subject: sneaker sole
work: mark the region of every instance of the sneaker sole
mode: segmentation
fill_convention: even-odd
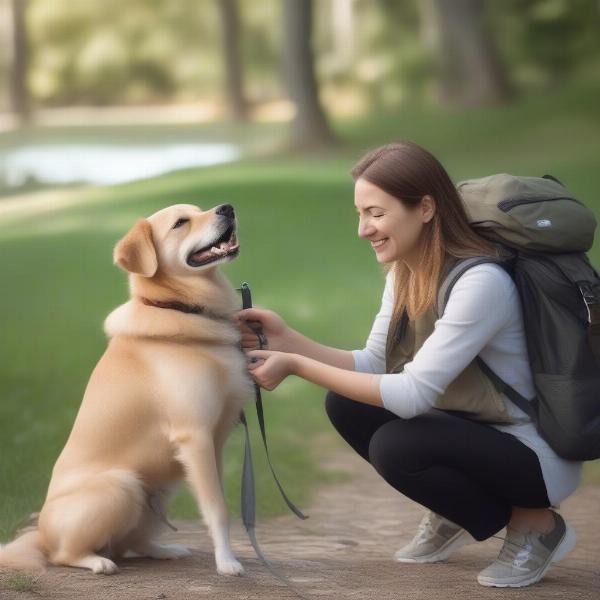
[[[439,562],[448,558],[453,552],[466,545],[476,541],[467,531],[463,529],[450,539],[434,553],[429,555],[417,557],[397,557],[394,555],[393,560],[397,562],[410,563],[422,563]]]
[[[540,580],[545,574],[552,564],[558,562],[567,556],[575,546],[576,540],[576,535],[573,529],[565,521],[566,529],[565,534],[551,555],[543,569],[527,579],[510,582],[499,582],[483,577],[478,576],[477,580],[481,585],[489,587],[522,587],[530,585]]]

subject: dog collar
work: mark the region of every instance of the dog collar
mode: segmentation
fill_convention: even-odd
[[[220,314],[215,312],[203,305],[192,305],[177,301],[162,301],[154,300],[144,297],[140,297],[140,300],[146,305],[159,308],[176,310],[182,312],[192,314],[199,314],[211,318],[229,321],[233,320],[231,316],[224,314]]]

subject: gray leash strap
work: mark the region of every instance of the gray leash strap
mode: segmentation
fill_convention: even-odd
[[[255,516],[256,508],[254,475],[249,430],[243,409],[240,414],[240,422],[244,425],[245,435],[245,446],[241,486],[241,511],[242,519],[251,543],[257,555],[263,563],[276,578],[286,584],[296,595],[305,600],[312,599],[300,590],[286,577],[278,572],[269,560],[265,557],[258,544],[255,531]],[[256,410],[266,454],[270,468],[281,494],[289,508],[301,519],[305,519],[309,517],[303,514],[289,499],[285,493],[276,475],[270,459],[267,444],[260,387],[255,381]],[[243,282],[238,289],[242,294],[243,309],[252,307],[250,289],[247,283]],[[253,328],[259,339],[260,350],[268,342],[260,327]]]
[[[305,519],[309,517],[303,514],[290,500],[283,489],[274,469],[270,458],[266,436],[266,431],[260,386],[254,381],[256,401],[256,411],[265,450],[270,469],[281,494],[288,507],[301,519]],[[244,281],[239,289],[242,295],[242,305],[244,309],[252,307],[251,295],[249,285]],[[262,349],[267,343],[267,339],[263,332],[261,325],[254,325],[252,328],[259,338],[259,348]]]
[[[243,410],[240,415],[240,419],[244,426],[245,430],[245,449],[242,475],[241,498],[241,505],[242,519],[251,543],[257,555],[264,564],[275,577],[284,583],[294,591],[294,593],[305,600],[313,600],[307,595],[300,590],[286,577],[278,572],[267,558],[263,554],[257,542],[255,530],[255,488],[249,432],[246,419]]]
[[[151,509],[164,524],[174,531],[178,531],[178,528],[168,521],[167,517],[156,495],[152,494],[147,496],[147,503]]]

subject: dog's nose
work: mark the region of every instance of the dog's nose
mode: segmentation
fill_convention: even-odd
[[[221,215],[228,217],[234,217],[234,207],[230,204],[221,204],[216,210],[216,214]]]

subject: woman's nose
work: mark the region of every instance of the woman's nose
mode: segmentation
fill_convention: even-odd
[[[374,234],[376,232],[376,228],[371,224],[361,225],[363,224],[359,225],[358,233],[359,237],[367,237]]]

